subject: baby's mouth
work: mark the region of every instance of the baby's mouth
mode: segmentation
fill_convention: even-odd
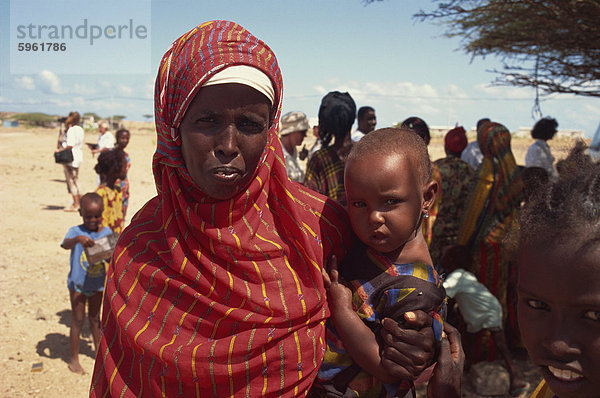
[[[548,365],[548,369],[550,373],[559,380],[562,381],[566,382],[575,381],[580,379],[584,379],[582,375],[576,372],[570,370],[564,369],[559,369]]]

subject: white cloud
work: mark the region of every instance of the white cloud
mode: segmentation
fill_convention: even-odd
[[[119,84],[117,88],[117,91],[119,95],[126,96],[131,96],[133,93],[133,89],[132,87],[121,84]]]
[[[488,83],[482,83],[475,86],[474,89],[484,94],[505,99],[534,99],[535,93],[532,88],[509,86],[495,86]]]
[[[26,90],[35,90],[35,84],[33,78],[32,78],[28,76],[24,76],[20,78],[19,77],[15,77],[14,79],[18,87],[19,87]]]
[[[39,75],[39,82],[41,89],[45,92],[54,94],[58,94],[62,93],[62,89],[60,85],[60,80],[56,74],[51,71],[47,70],[43,70]]]
[[[85,84],[74,83],[72,92],[77,95],[96,95],[97,91],[95,87],[91,87]]]

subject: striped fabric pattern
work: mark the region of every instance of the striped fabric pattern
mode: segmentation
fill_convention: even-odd
[[[329,316],[321,273],[324,261],[331,253],[343,258],[349,241],[349,227],[344,210],[334,202],[289,180],[286,173],[281,145],[276,131],[281,108],[282,78],[275,56],[268,46],[237,24],[226,21],[212,21],[198,26],[175,41],[163,57],[156,82],[155,115],[158,139],[152,166],[158,194],[139,211],[120,237],[107,276],[102,323],[102,340],[98,351],[91,388],[91,396],[147,397],[304,396],[314,380],[325,350],[325,319]],[[216,202],[199,190],[189,175],[183,161],[178,127],[189,104],[204,82],[224,67],[240,64],[257,67],[270,77],[276,93],[267,143],[258,167],[248,187],[231,199]]]
[[[344,168],[344,162],[340,159],[335,150],[331,147],[319,149],[311,158],[308,163],[304,183],[305,186],[341,203],[345,203]]]

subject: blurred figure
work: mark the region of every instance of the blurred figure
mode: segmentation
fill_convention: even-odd
[[[107,121],[100,121],[98,125],[99,136],[96,147],[91,149],[92,154],[95,155],[106,150],[111,149],[115,146],[115,138],[111,131],[108,130],[109,125]]]
[[[481,163],[483,158],[477,139],[468,144],[461,154],[461,160],[467,163],[475,170],[477,170]],[[490,118],[481,118],[477,123],[476,128],[477,133],[482,125],[488,122],[490,122]]]
[[[429,220],[432,224],[430,250],[433,261],[437,264],[445,247],[455,244],[457,239],[461,221],[463,217],[469,195],[474,183],[475,172],[468,164],[460,159],[460,155],[467,145],[467,139],[465,130],[461,125],[447,132],[444,138],[444,148],[447,156],[434,162],[433,178],[437,181],[440,188],[434,204],[430,212]]]
[[[129,130],[125,129],[121,129],[116,132],[116,138],[117,142],[116,147],[124,152],[126,158],[127,166],[127,174],[131,166],[131,162],[129,154],[125,150],[130,140],[130,134]],[[125,218],[128,206],[129,198],[130,195],[129,190],[129,181],[127,176],[122,179],[118,179],[115,183],[115,185],[120,186],[122,195],[122,203],[123,217]]]
[[[74,212],[79,210],[80,200],[81,195],[78,183],[78,171],[83,159],[83,153],[84,131],[79,125],[81,117],[78,112],[72,111],[68,116],[64,123],[67,130],[61,149],[71,148],[73,156],[73,161],[68,164],[63,164],[64,172],[66,180],[68,191],[72,196],[73,202],[71,206],[64,210]]]
[[[291,180],[302,183],[304,179],[304,171],[298,160],[298,152],[296,147],[301,145],[310,127],[306,114],[297,111],[287,113],[282,117],[281,122],[280,138],[284,155],[286,168],[288,176]]]
[[[427,123],[422,119],[418,117],[410,117],[403,121],[401,126],[409,129],[413,131],[423,139],[426,145],[429,145],[431,138],[429,129]]]
[[[304,181],[305,186],[329,197],[345,205],[346,199],[344,184],[344,173],[345,161],[352,146],[350,135],[356,112],[355,102],[349,94],[333,91],[323,97],[319,111],[319,133],[322,144],[322,148],[316,152],[309,160]]]
[[[351,137],[352,141],[356,142],[360,140],[363,136],[374,130],[376,125],[376,117],[374,108],[368,106],[364,106],[358,109],[357,116],[357,122],[358,126],[356,130],[351,133]]]
[[[552,139],[557,132],[558,123],[555,118],[545,117],[536,122],[536,123],[531,131],[531,135],[536,141],[528,148],[525,159],[525,163],[526,167],[540,167],[546,170],[551,179],[555,179],[558,175],[554,165],[554,158],[547,143],[547,141]]]

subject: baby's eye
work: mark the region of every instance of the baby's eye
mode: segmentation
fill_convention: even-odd
[[[394,205],[400,203],[401,203],[401,199],[395,198],[391,198],[386,201],[387,206],[388,205]]]
[[[547,304],[543,302],[538,300],[530,299],[531,300],[527,300],[527,304],[532,308],[540,310],[549,310],[549,306]]]
[[[584,317],[594,321],[600,321],[600,311],[596,311],[593,310],[585,312]]]
[[[357,208],[362,208],[366,206],[365,202],[359,201],[354,201],[356,202],[352,202],[352,205]]]

